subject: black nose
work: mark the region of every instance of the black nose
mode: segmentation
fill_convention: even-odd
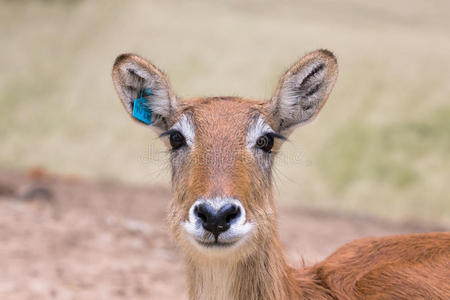
[[[203,203],[198,205],[194,209],[194,214],[201,220],[203,228],[213,234],[217,240],[218,236],[223,232],[227,231],[230,227],[231,223],[240,216],[241,212],[239,206],[230,203],[226,204],[217,210],[207,203]]]

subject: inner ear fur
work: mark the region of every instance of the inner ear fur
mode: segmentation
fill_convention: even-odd
[[[272,99],[268,102],[269,110],[275,119],[279,132],[289,131],[297,126],[308,122],[314,119],[318,114],[325,103],[335,83],[338,73],[337,60],[333,53],[327,50],[320,49],[312,52],[306,55],[295,64],[288,69],[282,77]]]
[[[142,89],[150,89],[151,95],[145,97],[147,100],[147,104],[152,111],[152,121],[151,126],[159,131],[163,130],[167,130],[169,125],[177,103],[177,99],[165,74],[155,66],[145,59],[135,54],[122,54],[116,58],[113,66],[112,75],[113,82],[117,93],[125,109],[133,119],[132,113],[133,111],[133,100],[139,97]]]

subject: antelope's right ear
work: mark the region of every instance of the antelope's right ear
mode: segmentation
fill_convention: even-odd
[[[142,57],[132,54],[122,54],[116,58],[112,72],[112,78],[117,93],[123,105],[126,110],[134,120],[139,121],[133,113],[135,103],[135,99],[140,98],[143,91],[147,91],[144,105],[151,110],[151,126],[159,132],[167,130],[171,124],[175,108],[177,104],[177,100],[175,95],[171,88],[168,80],[164,73]]]

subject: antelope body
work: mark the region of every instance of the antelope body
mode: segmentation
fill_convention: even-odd
[[[168,221],[171,232],[184,253],[190,299],[241,299],[245,300],[264,299],[450,299],[450,233],[416,234],[357,240],[342,247],[324,261],[310,267],[295,269],[288,265],[282,252],[276,223],[277,212],[272,193],[272,166],[275,155],[288,134],[296,127],[313,119],[324,105],[337,79],[337,63],[333,54],[326,50],[318,50],[304,56],[283,75],[272,99],[265,101],[228,97],[181,99],[177,98],[164,74],[148,61],[136,55],[124,54],[116,58],[112,75],[116,90],[126,110],[133,115],[133,102],[143,88],[152,91],[145,99],[153,115],[150,127],[157,131],[170,150],[174,196],[169,205]]]

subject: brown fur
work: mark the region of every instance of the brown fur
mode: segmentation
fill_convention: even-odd
[[[293,127],[313,119],[324,105],[337,77],[337,66],[335,56],[329,51],[320,50],[307,55],[285,73],[271,101],[250,100],[234,97],[176,99],[164,74],[147,61],[134,55],[120,56],[114,65],[113,77],[119,96],[129,112],[128,90],[139,90],[140,86],[128,86],[136,82],[158,88],[158,98],[148,100],[156,102],[159,129],[167,130],[183,115],[189,115],[195,125],[195,143],[192,147],[172,154],[172,175],[174,198],[169,205],[168,218],[169,227],[185,255],[186,267],[190,299],[243,299],[248,300],[265,299],[272,300],[295,299],[446,299],[450,294],[450,233],[430,233],[357,240],[342,247],[328,258],[313,266],[297,270],[287,264],[280,245],[277,223],[277,212],[272,193],[271,168],[265,169],[246,148],[246,137],[252,120],[260,116],[274,129],[284,134],[291,131]],[[197,250],[187,238],[180,225],[188,216],[189,209],[197,199],[203,197],[231,197],[239,199],[245,209],[247,219],[257,224],[247,241],[231,252],[209,254]],[[272,152],[267,159],[270,167],[281,142],[277,140]],[[137,71],[127,74],[127,67]],[[135,72],[145,75],[141,79]]]

